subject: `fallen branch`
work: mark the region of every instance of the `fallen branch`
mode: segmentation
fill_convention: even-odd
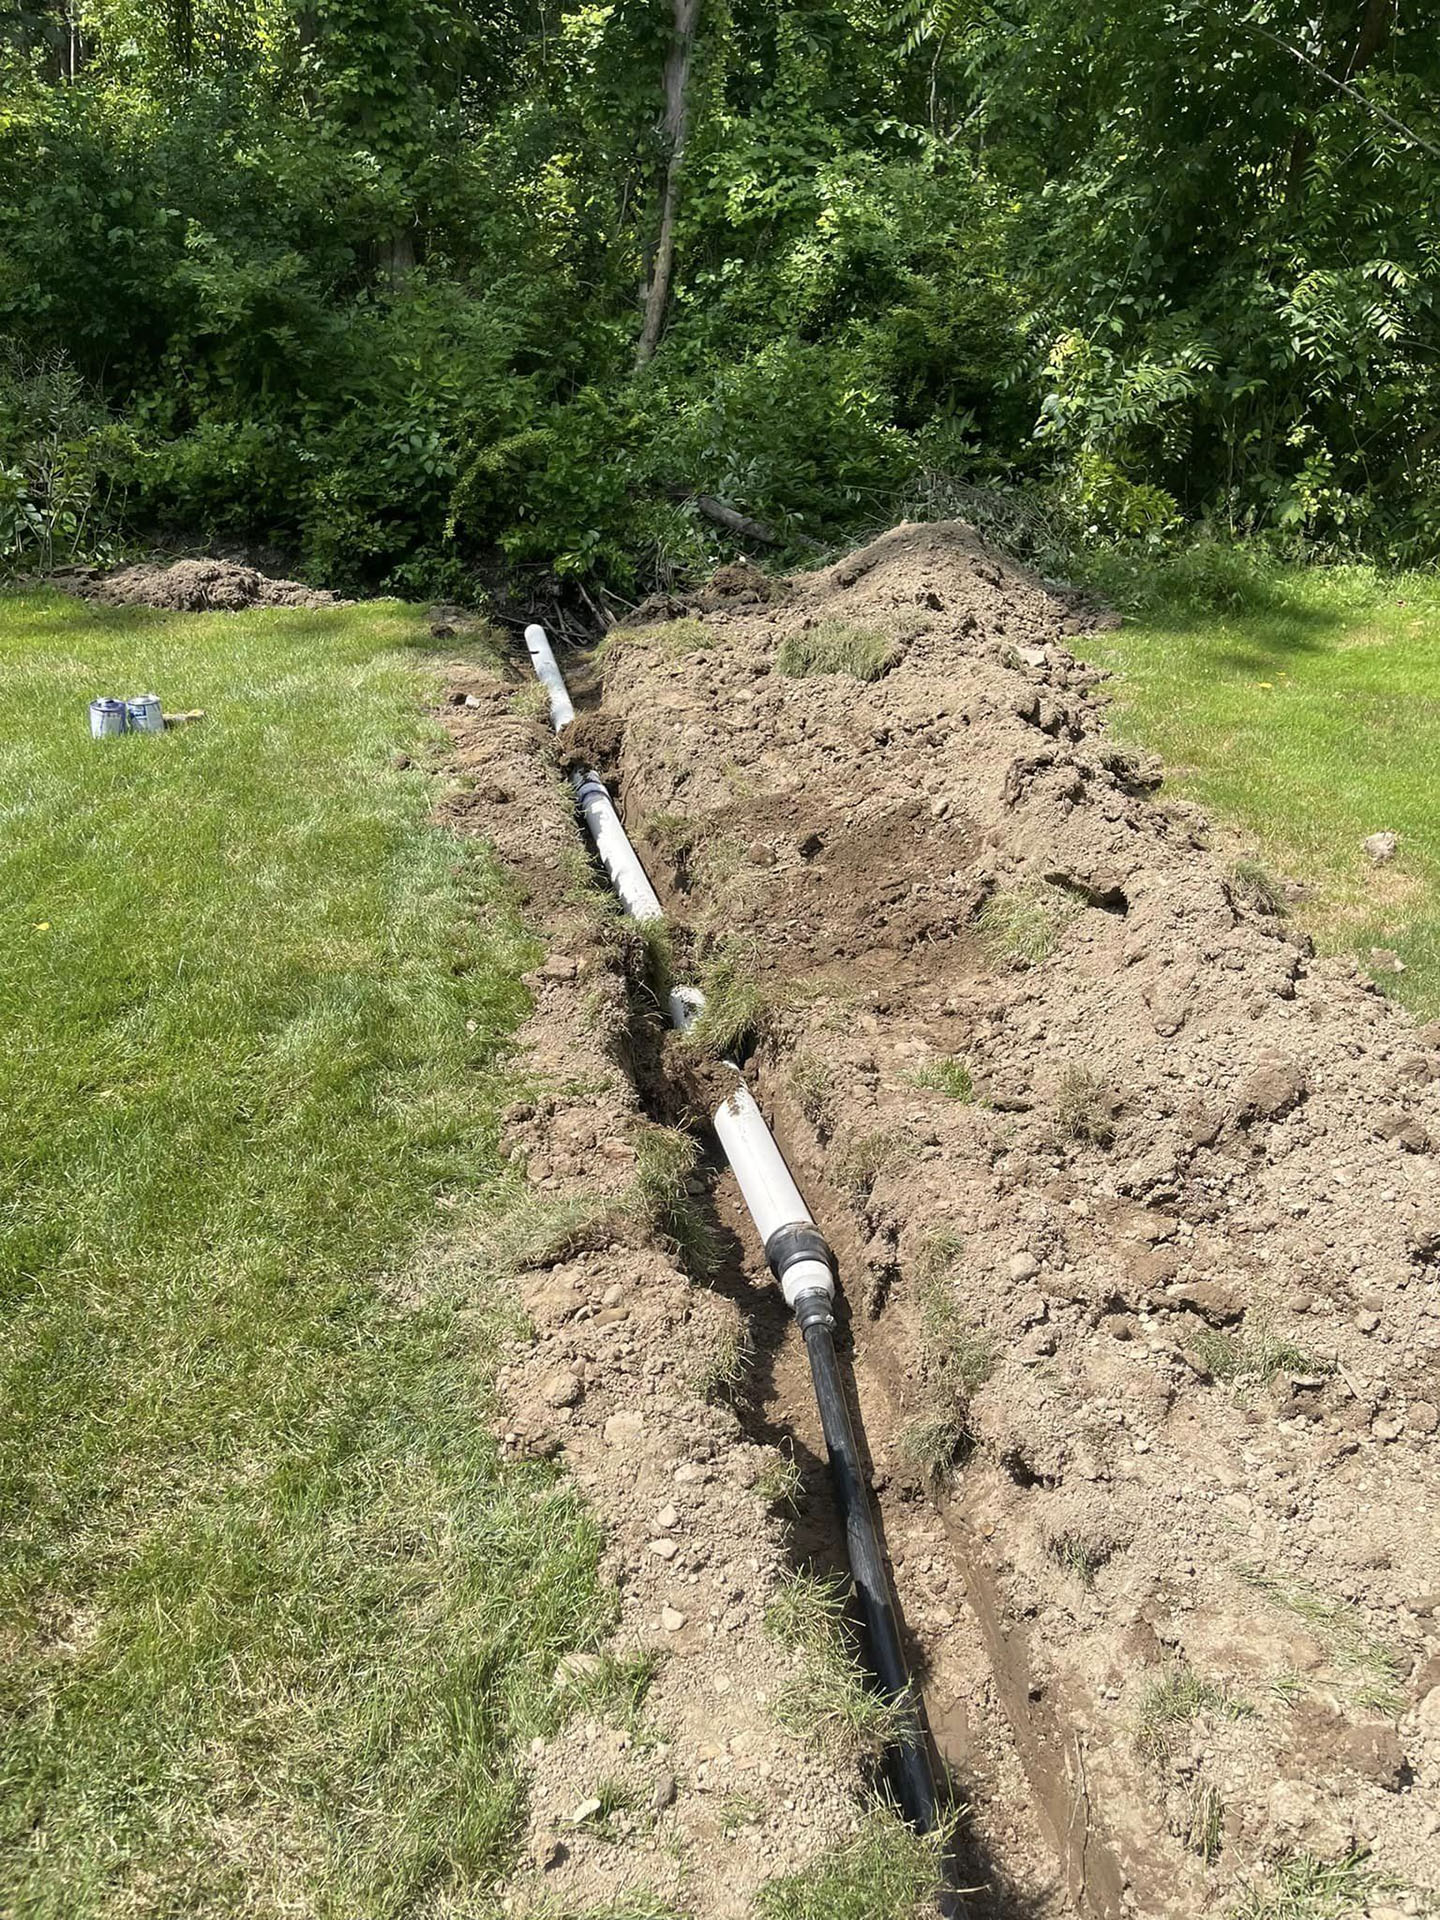
[[[763,545],[794,544],[816,551],[822,550],[822,543],[796,531],[781,536],[766,524],[741,513],[717,497],[702,493],[689,496],[700,513],[714,523],[735,535]]]

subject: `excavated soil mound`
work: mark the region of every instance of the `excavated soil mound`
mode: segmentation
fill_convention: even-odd
[[[996,1701],[1074,1901],[1091,1914],[1216,1912],[1298,1853],[1333,1860],[1369,1848],[1373,1908],[1416,1913],[1440,1869],[1440,1031],[1419,1030],[1349,962],[1323,960],[1194,809],[1165,799],[1159,770],[1109,737],[1101,674],[1082,660],[1094,610],[1011,565],[962,525],[903,527],[780,593],[733,578],[609,639],[600,726],[589,724],[669,912],[768,1002],[768,1030],[750,1074],[843,1265],[860,1401],[927,1700],[966,1794]],[[816,1451],[802,1370],[777,1329],[756,1416]],[[992,1819],[987,1843],[1003,1877],[1007,1833]],[[864,660],[870,680],[825,665]]]
[[[107,605],[137,605],[168,611],[237,611],[256,606],[311,608],[341,604],[334,594],[293,581],[273,579],[249,567],[215,559],[186,559],[166,565],[151,563],[132,565],[107,574],[75,573],[56,577],[56,584],[85,598]]]

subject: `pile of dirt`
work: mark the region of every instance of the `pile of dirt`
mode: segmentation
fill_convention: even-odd
[[[1086,1912],[1188,1915],[1219,1909],[1289,1856],[1369,1849],[1395,1912],[1416,1912],[1440,1858],[1440,1314],[1440,1031],[1417,1029],[1351,962],[1324,960],[1194,809],[1165,799],[1158,770],[1109,737],[1101,674],[1082,660],[1094,612],[952,526],[903,527],[785,591],[702,593],[606,645],[602,741],[628,825],[675,920],[750,972],[773,1014],[751,1078],[834,1245],[852,1309],[858,1393],[936,1731],[1004,1709],[1011,1743],[1076,1902]],[[883,632],[895,663],[874,678],[780,671],[785,642],[840,627]],[[778,1323],[754,1420],[817,1450],[799,1356]],[[985,1758],[963,1734],[949,1746],[964,1793]],[[957,1466],[932,1478],[939,1418],[953,1422]],[[998,1824],[986,1841],[1002,1875],[1015,1859]],[[1036,1871],[1021,1833],[1016,1880]]]
[[[53,583],[84,598],[106,605],[137,605],[171,612],[238,611],[257,606],[312,608],[344,604],[332,593],[289,580],[271,578],[250,567],[218,559],[184,559],[169,564],[142,563],[107,572],[76,568],[53,576]]]

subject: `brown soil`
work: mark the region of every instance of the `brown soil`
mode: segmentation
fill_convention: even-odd
[[[342,604],[334,594],[289,580],[273,579],[250,567],[216,559],[186,559],[167,564],[141,563],[103,574],[90,569],[74,569],[51,576],[54,585],[104,605],[137,605],[168,611],[236,611],[258,606],[313,608]]]
[[[1008,1912],[1112,1915],[1217,1913],[1284,1854],[1370,1847],[1402,1913],[1440,1878],[1440,1198],[1440,1033],[1416,1030],[1351,964],[1317,961],[1303,932],[1254,906],[1195,811],[1164,800],[1158,773],[1107,737],[1101,675],[1081,663],[1092,614],[952,526],[902,527],[827,571],[763,589],[738,573],[606,648],[603,713],[581,729],[616,772],[619,802],[672,915],[699,959],[734,940],[774,1010],[749,1076],[842,1263],[858,1398],[899,1595],[935,1734],[970,1814],[967,1864]],[[812,1818],[762,1827],[748,1854],[692,1816],[684,1870],[665,1882],[650,1840],[581,1842],[537,1879],[567,1900],[611,1897],[639,1873],[701,1912],[745,1912],[759,1879],[845,1829],[861,1779],[814,1768],[765,1718],[776,1656],[759,1627],[762,1598],[790,1557],[831,1551],[817,1425],[799,1344],[762,1270],[728,1176],[705,1176],[730,1257],[707,1293],[649,1248],[614,1243],[527,1281],[543,1337],[508,1379],[517,1444],[560,1444],[609,1531],[630,1633],[653,1638],[657,1601],[717,1630],[662,1667],[652,1699],[675,1723],[676,1822],[712,1788],[699,1753],[706,1687],[734,1650],[752,1738]],[[517,867],[561,966],[537,982],[536,1061],[550,1091],[515,1127],[533,1181],[593,1180],[597,1143],[643,1128],[636,1067],[653,1100],[658,1047],[629,1044],[615,935],[563,898],[578,844],[547,736],[508,714],[504,689],[449,717],[478,784],[459,811]],[[776,671],[783,639],[835,619],[885,630],[901,656],[877,681]],[[644,1537],[676,1462],[710,1469],[711,1504],[685,1521],[702,1545],[693,1607]],[[735,1321],[752,1330],[748,1398],[737,1414],[696,1407],[686,1359]],[[779,1444],[801,1464],[810,1498],[805,1525],[788,1533],[751,1493],[757,1448]],[[538,1755],[536,1859],[553,1843],[542,1812],[580,1790],[600,1725]],[[965,1428],[968,1450],[940,1484],[913,1463],[918,1423],[939,1412]],[[644,1412],[645,1453],[605,1446],[610,1408]],[[923,1082],[950,1058],[966,1062],[978,1097],[961,1100]],[[584,1382],[576,1405],[552,1411],[544,1382],[565,1367]],[[628,1329],[612,1337],[598,1303],[613,1286]],[[1011,955],[1018,919],[1054,943]]]

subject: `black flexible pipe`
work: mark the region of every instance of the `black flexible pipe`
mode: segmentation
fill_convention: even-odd
[[[897,1731],[891,1759],[895,1788],[908,1819],[922,1832],[932,1832],[940,1825],[935,1780],[900,1637],[896,1605],[888,1579],[834,1345],[834,1321],[825,1294],[803,1293],[795,1302],[795,1316],[804,1337],[837,1499],[845,1527],[849,1562],[869,1644],[872,1665],[882,1697],[897,1708]]]

